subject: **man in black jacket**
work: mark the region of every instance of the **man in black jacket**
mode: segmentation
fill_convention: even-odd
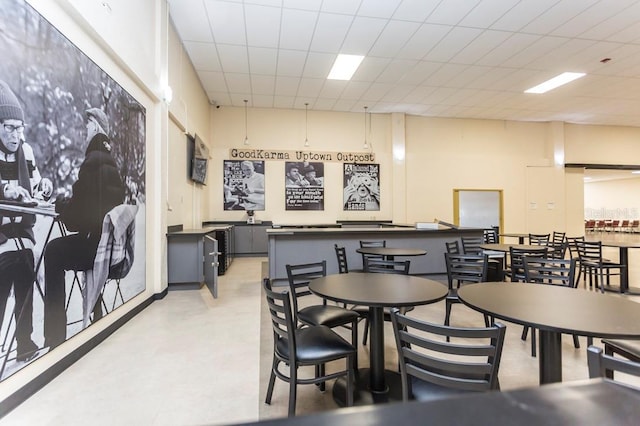
[[[68,231],[77,232],[54,240],[47,245],[45,252],[45,306],[44,325],[45,345],[52,349],[66,340],[65,281],[65,270],[83,271],[92,269],[97,248],[101,235],[101,229],[104,216],[114,207],[122,203],[124,199],[125,189],[116,164],[111,154],[110,140],[108,136],[109,124],[106,114],[98,108],[92,108],[86,111],[87,125],[87,147],[84,160],[79,170],[78,179],[73,185],[71,198],[56,200],[56,210],[59,214],[59,218],[65,225]]]

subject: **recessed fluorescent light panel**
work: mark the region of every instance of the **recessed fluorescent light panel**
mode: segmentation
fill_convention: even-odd
[[[630,173],[634,174],[640,174],[640,170],[635,170]]]
[[[364,56],[358,55],[353,55],[339,54],[336,59],[332,68],[327,78],[335,80],[350,80],[364,58]]]
[[[542,94],[582,77],[586,75],[585,73],[565,72],[555,77],[536,86],[526,90],[525,93],[529,93]]]

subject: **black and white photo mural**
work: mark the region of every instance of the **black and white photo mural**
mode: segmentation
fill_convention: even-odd
[[[223,181],[224,210],[234,210],[261,211],[265,210],[265,186],[264,161],[252,161],[224,160],[223,168],[224,172]]]
[[[324,163],[320,162],[285,162],[285,198],[286,210],[324,210]]]
[[[4,58],[0,63],[0,345],[0,381],[55,348],[145,290],[145,108],[96,64],[23,0],[0,0],[0,48]]]
[[[362,164],[344,163],[344,170],[343,180],[344,188],[344,211],[380,211],[380,164]]]

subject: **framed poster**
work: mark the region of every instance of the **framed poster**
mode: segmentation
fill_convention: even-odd
[[[343,179],[344,185],[344,197],[343,199],[345,211],[380,211],[380,164],[362,164],[344,163],[344,169]]]
[[[231,210],[260,211],[265,210],[265,186],[264,161],[252,161],[224,160],[223,170],[224,200],[224,210]]]
[[[324,210],[324,163],[320,162],[285,162],[285,196],[286,210]]]

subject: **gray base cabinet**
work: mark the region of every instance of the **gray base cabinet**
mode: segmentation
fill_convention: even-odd
[[[271,225],[254,224],[256,225],[240,225],[236,224],[234,227],[234,236],[235,256],[266,256],[268,249],[268,240],[266,230],[271,229]]]
[[[167,234],[168,242],[168,283],[170,289],[186,288],[199,288],[205,284],[215,298],[217,295],[217,289],[218,249],[214,231],[205,229],[174,232]]]

